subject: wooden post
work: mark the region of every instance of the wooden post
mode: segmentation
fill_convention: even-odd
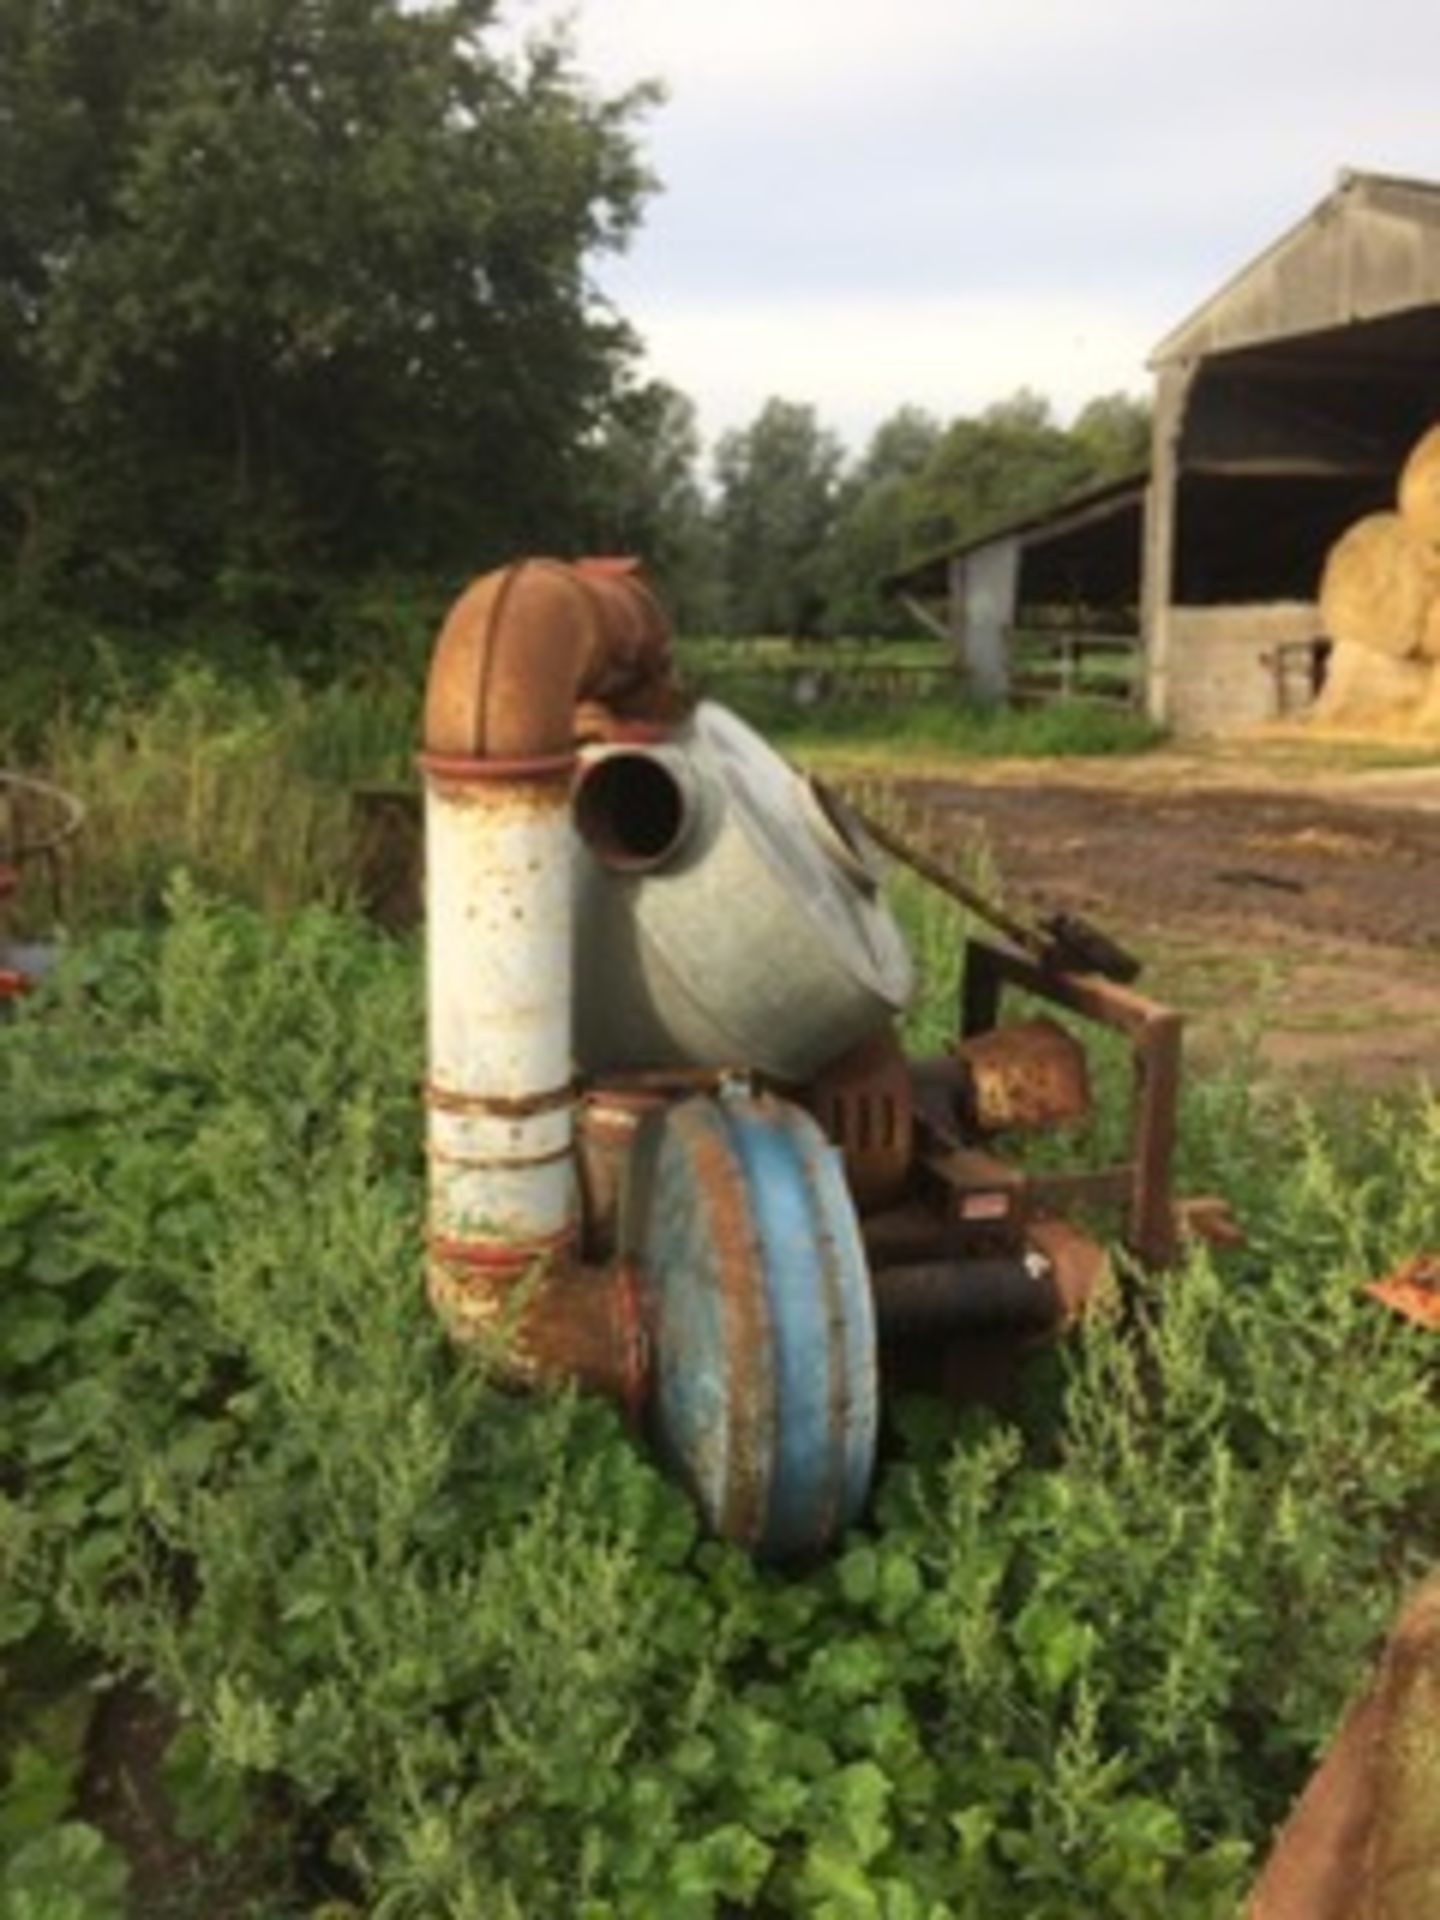
[[[965,672],[969,665],[967,587],[967,574],[965,558],[953,555],[946,563],[946,589],[947,597],[946,620],[952,647],[953,659],[957,672]]]
[[[1173,719],[1170,696],[1171,605],[1175,587],[1180,468],[1180,446],[1187,402],[1195,371],[1192,363],[1181,362],[1162,367],[1157,378],[1152,444],[1151,475],[1146,497],[1142,562],[1142,635],[1145,652],[1146,708],[1152,720],[1168,725]]]

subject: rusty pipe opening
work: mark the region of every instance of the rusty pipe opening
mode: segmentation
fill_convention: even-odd
[[[678,753],[666,748],[616,746],[584,757],[572,791],[575,829],[595,857],[605,865],[619,871],[648,872],[663,866],[677,854],[694,824],[696,801],[693,776]]]

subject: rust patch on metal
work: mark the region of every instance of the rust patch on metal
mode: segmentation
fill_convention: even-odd
[[[502,815],[509,819],[541,819],[564,815],[569,807],[569,783],[567,775],[556,778],[507,779],[495,781],[442,782],[431,778],[427,783],[431,794],[441,799],[451,811],[466,815]]]
[[[626,1259],[609,1270],[617,1335],[626,1370],[622,1384],[621,1403],[628,1427],[637,1435],[642,1429],[650,1379],[651,1355],[650,1333],[644,1309],[645,1296],[638,1267]]]
[[[434,1258],[459,1267],[498,1274],[527,1272],[536,1266],[550,1264],[565,1255],[574,1243],[575,1231],[572,1225],[555,1234],[527,1242],[431,1234],[426,1237],[427,1247]]]
[[[456,1342],[492,1347],[499,1378],[519,1387],[570,1381],[618,1402],[632,1423],[638,1420],[648,1388],[648,1339],[641,1315],[633,1271],[623,1266],[610,1271],[575,1264],[573,1229],[525,1245],[433,1235],[428,1237],[427,1290],[432,1305]]]
[[[1108,1256],[1103,1246],[1065,1220],[1033,1220],[1027,1230],[1027,1243],[1039,1251],[1049,1264],[1054,1304],[1053,1324],[1063,1329],[1074,1322],[1089,1306],[1101,1286],[1109,1266]]]
[[[466,755],[422,751],[416,754],[416,764],[429,779],[444,787],[515,782],[568,780],[572,776],[576,760],[574,752],[546,755],[478,758]]]
[[[893,1205],[902,1196],[910,1173],[915,1138],[913,1093],[910,1073],[893,1027],[887,1027],[852,1049],[816,1077],[803,1100],[843,1157],[846,1179],[858,1211],[866,1213]]]
[[[575,1145],[587,1255],[603,1259],[614,1250],[617,1232],[620,1194],[636,1134],[643,1118],[667,1105],[666,1095],[656,1092],[601,1089],[583,1094],[577,1112]]]
[[[1024,1221],[1027,1209],[1027,1182],[1022,1171],[978,1148],[952,1146],[923,1150],[918,1161],[921,1190],[939,1204],[952,1230],[986,1229],[1013,1240]]]
[[[425,1149],[427,1160],[447,1165],[454,1165],[478,1171],[522,1169],[550,1165],[571,1159],[572,1149],[569,1143],[542,1153],[521,1154],[488,1154],[482,1155],[457,1152],[440,1147],[433,1142],[427,1142]]]
[[[596,1089],[608,1099],[652,1093],[673,1096],[696,1092],[713,1092],[726,1083],[756,1084],[760,1077],[738,1067],[676,1067],[674,1068],[607,1070],[602,1087]]]
[[[828,1223],[829,1215],[817,1182],[817,1168],[811,1156],[802,1152],[797,1156],[807,1200],[809,1221],[818,1228],[816,1249],[824,1294],[826,1379],[827,1462],[824,1494],[815,1500],[811,1526],[811,1544],[818,1546],[833,1536],[843,1511],[848,1461],[847,1441],[851,1409],[845,1339],[847,1323],[838,1249]]]
[[[757,1277],[761,1269],[745,1187],[717,1117],[699,1105],[679,1109],[676,1117],[701,1190],[720,1277],[720,1306],[726,1362],[727,1425],[732,1449],[724,1507],[716,1522],[721,1536],[753,1543],[761,1537],[766,1519],[772,1467],[777,1441],[772,1426],[774,1395],[766,1358],[773,1349],[767,1309]]]
[[[1436,1731],[1440,1724],[1440,1577],[1432,1576],[1409,1601],[1391,1635],[1372,1684],[1350,1709],[1324,1759],[1283,1826],[1246,1909],[1246,1920],[1433,1920],[1440,1881],[1440,1823],[1436,1823],[1435,1774]]]
[[[1208,1195],[1189,1197],[1176,1202],[1175,1214],[1178,1233],[1181,1238],[1192,1238],[1217,1247],[1232,1247],[1244,1245],[1246,1241],[1245,1231],[1234,1216],[1229,1203],[1223,1197]]]
[[[1011,1129],[1047,1130],[1084,1120],[1092,1110],[1086,1058],[1080,1043],[1053,1020],[1043,1016],[972,1036],[957,1043],[954,1052],[965,1071],[963,1110],[967,1125],[983,1134]]]
[[[424,1084],[424,1096],[429,1106],[459,1115],[522,1120],[569,1107],[576,1098],[576,1085],[572,1080],[557,1088],[540,1091],[533,1095],[515,1097],[469,1094],[437,1085],[432,1079]]]
[[[666,616],[631,566],[570,566],[552,559],[523,560],[474,580],[448,613],[432,653],[423,727],[426,750],[459,757],[525,759],[562,754],[572,745],[577,702],[591,697],[627,714],[660,717],[677,696]]]
[[[963,1044],[995,1031],[1003,987],[1012,985],[1127,1037],[1132,1051],[1133,1090],[1129,1158],[1118,1166],[1061,1178],[1077,1198],[1090,1187],[1096,1197],[1107,1197],[1112,1183],[1122,1174],[1127,1185],[1125,1238],[1136,1257],[1151,1267],[1167,1266],[1178,1248],[1178,1224],[1172,1177],[1183,1022],[1178,1012],[1101,976],[1054,973],[1022,954],[974,939],[967,944],[963,978],[962,1013]],[[1054,1178],[1045,1183],[1054,1192]]]
[[[625,719],[599,700],[586,700],[577,705],[575,719],[575,736],[577,743],[652,745],[662,744],[674,734],[678,712],[673,719]]]

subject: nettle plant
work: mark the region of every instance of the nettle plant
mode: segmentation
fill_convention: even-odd
[[[1330,1123],[1234,1080],[1197,1085],[1186,1124],[1194,1180],[1229,1192],[1251,1232],[1246,1250],[1151,1279],[1129,1274],[1073,1341],[1038,1357],[1012,1417],[900,1400],[868,1523],[824,1564],[773,1571],[698,1537],[689,1510],[607,1408],[572,1396],[509,1397],[443,1344],[424,1307],[420,1277],[419,985],[415,951],[320,910],[277,925],[179,884],[160,930],[98,939],[0,1035],[0,1324],[4,1685],[16,1705],[0,1814],[0,1914],[63,1915],[34,1894],[37,1847],[97,1876],[87,1914],[119,1901],[123,1862],[84,1824],[84,1735],[36,1793],[34,1678],[50,1661],[70,1689],[139,1683],[179,1716],[166,1777],[201,1878],[245,1858],[253,1913],[622,1917],[738,1914],[1054,1920],[1215,1920],[1234,1911],[1258,1848],[1322,1742],[1400,1589],[1435,1543],[1440,1490],[1431,1346],[1363,1297],[1356,1282],[1422,1241],[1440,1209],[1440,1106],[1420,1096]]]

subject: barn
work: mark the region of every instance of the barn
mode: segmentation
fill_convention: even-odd
[[[908,598],[944,600],[944,622],[978,690],[1001,698],[1008,690],[1011,636],[1032,623],[1073,617],[1109,629],[1128,621],[1141,642],[1145,699],[1151,716],[1183,734],[1226,732],[1304,711],[1323,676],[1325,651],[1315,599],[1323,558],[1333,539],[1360,514],[1393,504],[1396,475],[1412,442],[1440,416],[1440,184],[1347,170],[1327,197],[1170,332],[1150,356],[1155,385],[1151,469],[931,559],[892,582]]]

